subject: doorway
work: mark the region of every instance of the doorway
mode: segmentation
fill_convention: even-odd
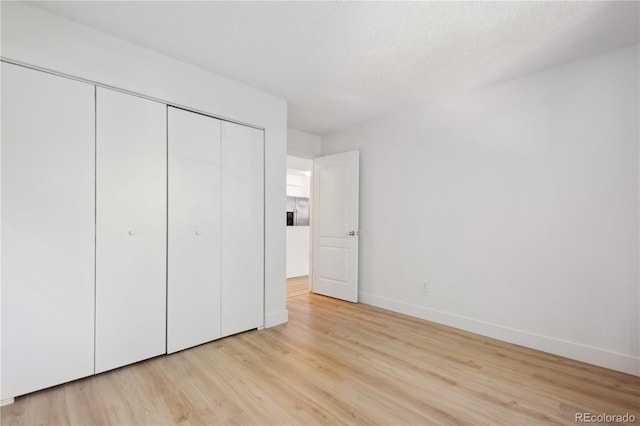
[[[319,157],[313,160],[287,156],[287,238],[286,259],[287,297],[297,297],[311,290],[315,293],[351,302],[358,303],[358,295],[359,199],[359,151],[351,151]],[[306,291],[304,291],[304,278],[306,278]]]
[[[310,219],[311,211],[311,176],[313,168],[313,160],[291,156],[287,156],[287,184],[286,191],[287,197],[286,260],[287,298],[305,295],[309,292],[309,284],[311,241]]]

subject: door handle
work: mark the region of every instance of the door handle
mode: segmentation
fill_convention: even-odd
[[[354,236],[359,235],[359,231],[349,231],[348,235],[350,236]]]

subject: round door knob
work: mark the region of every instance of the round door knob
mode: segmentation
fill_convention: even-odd
[[[129,230],[128,233],[129,236],[134,236],[135,234],[136,233],[132,230]]]
[[[196,236],[200,235],[202,233],[198,230],[196,230],[195,233]]]

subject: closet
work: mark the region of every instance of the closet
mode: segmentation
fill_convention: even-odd
[[[168,264],[167,275],[168,281],[167,352],[170,353],[216,339],[220,337],[221,273],[221,121],[214,118],[170,107],[168,111],[169,125],[168,152],[169,188],[168,219]]]
[[[264,325],[264,131],[115,90],[2,62],[2,143],[1,148],[2,278],[1,396],[3,400],[157,356],[177,351]]]
[[[227,122],[222,122],[222,247],[221,333],[223,337],[261,326],[263,321],[264,233],[264,148],[264,138],[262,130]]]
[[[2,63],[1,195],[2,247],[1,389],[3,399],[94,374],[94,217],[95,211],[94,86],[13,65]]]
[[[167,186],[166,161],[166,106],[160,103],[115,91],[98,87],[96,93],[96,305],[95,332],[95,371],[98,373],[165,353],[166,347],[166,191]]]
[[[263,131],[176,108],[169,107],[168,114],[168,180],[169,184],[168,215],[168,280],[167,351],[170,353],[222,337],[262,326],[263,318],[264,207],[263,192]]]

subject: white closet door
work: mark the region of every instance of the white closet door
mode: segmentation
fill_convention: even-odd
[[[263,326],[264,262],[264,171],[263,165],[264,151],[264,142],[263,131],[223,121],[222,126],[222,291],[221,301],[222,313],[221,321],[222,335],[226,336]]]
[[[1,132],[2,250],[2,366],[1,400],[9,398],[93,374],[94,316],[94,118],[94,86],[13,65],[2,63],[2,128]]]
[[[166,347],[166,105],[106,89],[97,88],[97,135],[96,284],[96,373],[111,369],[165,353]]]
[[[216,339],[220,337],[220,273],[221,251],[221,166],[220,157],[221,123],[217,119],[170,107],[168,111],[168,198],[168,257],[167,352],[171,353]]]

